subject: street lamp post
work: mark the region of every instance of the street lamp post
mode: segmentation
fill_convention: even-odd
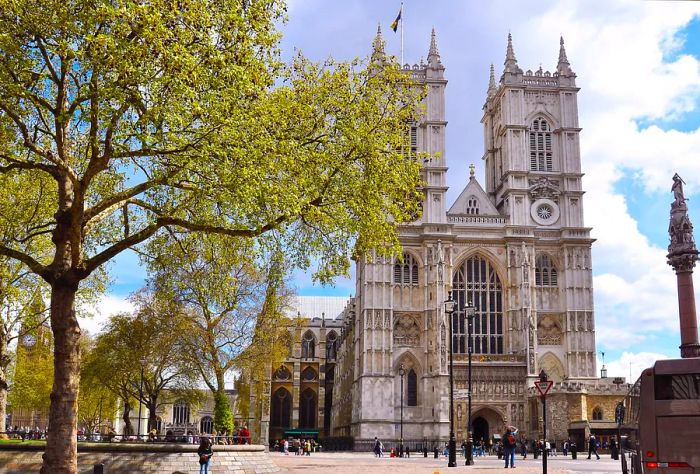
[[[473,349],[472,340],[473,322],[475,315],[475,308],[470,301],[465,309],[467,321],[468,331],[468,388],[467,392],[468,400],[468,412],[467,435],[467,443],[465,459],[465,465],[474,465],[473,454],[472,416],[472,357]]]
[[[403,364],[401,364],[399,369],[400,381],[400,391],[401,395],[400,412],[400,433],[399,456],[403,457],[404,450],[403,447],[403,378],[405,374],[405,369]]]
[[[445,308],[445,312],[448,316],[449,328],[449,354],[450,358],[449,377],[450,390],[449,396],[450,434],[448,447],[449,453],[448,467],[456,467],[456,443],[454,431],[454,419],[453,378],[453,327],[452,314],[454,310],[456,302],[452,298],[451,292],[448,299],[444,302]]]
[[[547,431],[546,392],[542,395],[543,415],[543,449],[542,458],[543,474],[547,474],[547,452],[546,448],[547,438]],[[547,382],[547,375],[543,368],[539,374],[539,378],[540,382]]]

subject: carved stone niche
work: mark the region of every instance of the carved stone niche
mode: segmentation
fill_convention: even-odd
[[[418,322],[418,318],[414,315],[405,313],[395,313],[394,319],[393,338],[394,345],[399,346],[420,346],[420,340],[421,328]]]
[[[537,332],[538,345],[562,345],[562,332],[563,334],[561,323],[558,316],[552,315],[546,315],[539,318]]]
[[[547,177],[540,177],[536,179],[528,179],[529,190],[532,200],[545,199],[549,199],[558,204],[559,196],[561,193],[558,180],[551,180]]]

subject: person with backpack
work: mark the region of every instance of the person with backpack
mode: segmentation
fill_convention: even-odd
[[[510,467],[513,468],[515,467],[514,463],[515,459],[516,439],[510,428],[508,428],[503,436],[503,442],[505,465],[506,468]]]

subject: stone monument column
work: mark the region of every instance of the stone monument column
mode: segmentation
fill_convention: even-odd
[[[672,189],[675,201],[671,204],[669,233],[671,241],[668,250],[668,264],[672,266],[676,273],[677,277],[681,343],[681,358],[700,357],[700,344],[698,344],[698,330],[693,282],[692,277],[693,269],[698,258],[698,253],[693,236],[693,226],[687,214],[687,206],[683,188],[684,181],[676,173],[673,178],[674,183]]]

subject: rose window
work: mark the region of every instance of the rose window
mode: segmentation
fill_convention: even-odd
[[[544,220],[548,220],[552,217],[553,213],[553,209],[549,205],[545,204],[541,204],[537,209],[537,216]]]

